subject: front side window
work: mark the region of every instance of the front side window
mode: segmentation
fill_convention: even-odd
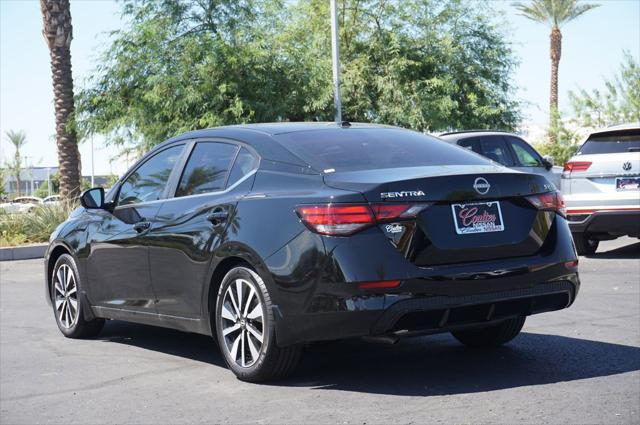
[[[224,189],[227,174],[232,161],[236,154],[238,147],[234,145],[226,143],[208,142],[198,142],[194,148],[185,167],[176,192],[176,197],[186,196],[216,191]]]
[[[529,145],[518,139],[512,138],[507,138],[508,142],[511,146],[515,154],[520,166],[527,167],[542,167],[543,165],[538,155]]]
[[[152,201],[160,199],[165,189],[171,173],[183,150],[183,146],[179,145],[164,150],[155,155],[145,162],[125,180],[120,189],[118,200],[118,205],[125,205]]]

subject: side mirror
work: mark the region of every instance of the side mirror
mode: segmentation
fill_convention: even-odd
[[[105,207],[104,201],[105,193],[103,187],[99,187],[95,188],[92,188],[85,191],[81,194],[80,201],[82,206],[87,209],[104,209]]]
[[[543,158],[543,163],[546,169],[549,170],[554,166],[554,161],[553,157],[549,155],[545,155]]]

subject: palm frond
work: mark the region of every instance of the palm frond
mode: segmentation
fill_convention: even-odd
[[[585,3],[578,0],[533,0],[527,3],[519,1],[511,4],[518,10],[518,14],[534,21],[542,23],[546,23],[552,26],[559,27],[566,23],[599,6],[599,4],[591,3]]]

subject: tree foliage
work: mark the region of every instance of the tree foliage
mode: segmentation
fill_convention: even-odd
[[[551,68],[549,108],[550,119],[549,132],[549,139],[550,143],[557,143],[559,135],[555,130],[560,124],[554,120],[558,117],[558,81],[559,67],[562,51],[562,34],[560,28],[564,24],[573,20],[590,10],[600,5],[582,2],[578,0],[533,0],[529,3],[517,2],[512,3],[522,16],[539,23],[546,23],[551,27],[550,38],[550,50]]]
[[[329,2],[324,0],[301,0],[294,2],[279,0],[169,0],[159,1],[125,0],[121,9],[127,25],[112,34],[113,43],[104,53],[91,80],[78,96],[79,123],[84,131],[107,134],[109,142],[123,145],[127,149],[144,150],[168,137],[184,131],[227,124],[273,121],[332,120],[334,112],[332,97]],[[519,104],[513,100],[511,73],[516,64],[490,4],[468,0],[339,0],[342,76],[343,118],[355,121],[379,122],[432,131],[456,128],[514,128],[519,120]]]
[[[590,10],[599,6],[598,4],[586,3],[579,0],[534,0],[529,3],[519,2],[514,2],[513,5],[519,11],[522,16],[540,23],[546,23],[551,27],[560,27],[564,24],[573,20]]]
[[[583,127],[603,127],[615,124],[635,122],[640,122],[640,65],[630,52],[626,52],[618,74],[604,81],[605,87],[602,91],[596,89],[589,91],[581,89],[576,92],[570,91],[569,95],[575,121]]]
[[[14,149],[14,155],[12,160],[6,164],[8,170],[11,176],[15,178],[16,182],[16,193],[19,197],[21,188],[21,182],[22,160],[21,151],[27,142],[26,133],[21,130],[17,131],[9,130],[4,133],[6,137],[12,145]]]

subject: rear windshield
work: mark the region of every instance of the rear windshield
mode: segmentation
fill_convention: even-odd
[[[626,133],[614,134],[596,135],[589,137],[579,150],[578,154],[602,154],[613,153],[636,152],[640,151],[640,132],[635,133],[624,132]]]
[[[332,172],[440,165],[487,165],[489,161],[468,150],[420,133],[397,129],[377,129],[352,129],[311,131],[282,134],[276,137],[284,146],[319,171]]]

